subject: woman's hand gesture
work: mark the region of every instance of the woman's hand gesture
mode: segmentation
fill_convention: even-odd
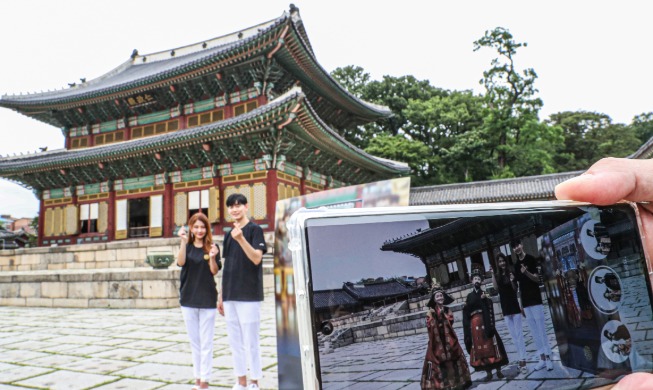
[[[182,226],[179,230],[177,234],[181,239],[183,244],[185,245],[188,244],[188,237],[184,226]]]

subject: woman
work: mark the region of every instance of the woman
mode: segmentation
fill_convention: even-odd
[[[220,251],[212,241],[212,235],[207,217],[201,213],[196,213],[189,219],[190,238],[183,227],[179,230],[178,234],[181,239],[181,244],[176,263],[182,268],[180,278],[180,303],[191,345],[195,383],[194,390],[201,389],[208,389],[208,385],[212,368],[213,342],[215,320],[217,304],[217,291],[214,277],[219,271],[216,257]]]
[[[492,272],[492,276],[493,284],[499,293],[501,307],[504,319],[509,330],[512,339],[515,344],[519,357],[519,369],[522,374],[527,374],[528,370],[526,366],[526,351],[523,333],[522,322],[522,311],[517,296],[517,285],[515,279],[514,272],[508,264],[506,256],[500,252],[496,258],[497,272]]]
[[[495,321],[492,302],[481,288],[483,278],[479,269],[473,269],[472,274],[473,289],[466,298],[466,303],[463,309],[463,325],[465,346],[470,356],[470,365],[479,371],[486,370],[486,381],[492,380],[492,370],[496,369],[497,378],[501,379],[505,378],[501,371],[501,367],[509,363],[505,349],[501,339],[495,329]]]
[[[429,309],[427,315],[427,328],[429,341],[422,373],[421,385],[422,389],[453,390],[467,389],[471,384],[471,377],[465,357],[453,327],[453,314],[449,308],[445,306],[453,302],[452,298],[440,287],[436,285],[432,290],[430,299],[427,305]]]

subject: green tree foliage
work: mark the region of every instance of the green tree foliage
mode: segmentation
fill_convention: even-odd
[[[641,144],[643,144],[648,141],[653,137],[653,111],[648,113],[643,113],[634,117],[630,127],[632,127]]]
[[[431,149],[421,141],[415,140],[411,140],[401,135],[392,135],[383,133],[371,139],[368,146],[365,151],[373,155],[380,156],[397,161],[407,162],[411,169],[411,182],[415,185],[425,185],[430,183],[428,175],[432,172],[436,172],[440,165],[438,158],[431,153]]]
[[[498,27],[490,31],[486,31],[485,35],[474,43],[474,51],[486,48],[494,50],[498,56],[492,60],[490,69],[483,72],[483,78],[479,81],[485,88],[486,109],[481,130],[488,141],[491,154],[495,157],[496,165],[494,177],[511,177],[515,175],[529,175],[547,173],[553,170],[553,156],[564,140],[560,137],[561,129],[539,123],[538,115],[543,103],[536,95],[538,91],[534,86],[538,75],[531,67],[519,72],[515,67],[515,57],[518,50],[528,44],[516,42],[510,32],[506,29]],[[535,153],[537,158],[530,154]]]
[[[608,115],[600,113],[584,111],[573,112],[568,111],[552,114],[547,122],[563,128],[564,147],[556,157],[555,162],[556,169],[560,171],[580,170],[585,169],[601,158],[609,156],[614,157],[625,157],[635,151],[642,143],[637,136],[636,127],[619,124],[614,124]]]
[[[626,157],[653,136],[653,112],[636,116],[630,125],[614,124],[608,115],[582,111],[557,113],[545,121],[540,121],[539,114],[542,104],[535,86],[537,75],[533,68],[518,70],[515,63],[517,52],[528,45],[516,41],[507,29],[498,27],[485,33],[483,37],[474,42],[474,51],[489,49],[497,53],[479,83],[485,87],[485,94],[475,95],[470,91],[451,91],[431,86],[428,80],[419,80],[412,76],[385,76],[380,80],[373,80],[362,67],[350,66],[336,69],[331,75],[353,94],[363,100],[387,106],[393,111],[393,117],[353,129],[342,129],[341,133],[352,143],[375,155],[409,163],[414,185],[424,185],[505,178],[585,169],[604,156]]]

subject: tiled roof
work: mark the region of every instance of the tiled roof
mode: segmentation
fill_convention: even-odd
[[[321,121],[310,105],[301,89],[297,87],[269,103],[245,114],[202,126],[159,135],[89,148],[69,150],[56,150],[22,156],[0,158],[0,175],[11,179],[20,180],[17,174],[57,170],[64,168],[84,166],[101,162],[107,162],[180,147],[199,144],[207,141],[241,136],[250,132],[259,131],[283,120],[287,115],[302,123],[292,123],[288,126],[295,129],[296,136],[303,139],[317,148],[326,152],[334,153],[355,167],[360,167],[385,177],[409,172],[409,168],[406,164],[376,157],[369,154],[345,141],[338,133]]]
[[[556,185],[570,178],[580,175],[584,171],[575,171],[552,174],[486,181],[429,186],[410,188],[410,205],[430,205],[464,203],[485,203],[511,201],[524,201],[554,199],[554,189]]]
[[[314,291],[313,298],[314,306],[316,310],[324,309],[336,306],[352,307],[357,305],[358,301],[354,298],[341,289],[330,290]]]
[[[361,285],[355,285],[351,283],[346,283],[342,288],[358,300],[383,299],[408,294],[415,291],[418,287],[408,287],[403,284],[393,280],[391,281],[386,281]]]
[[[0,96],[0,107],[8,107],[43,121],[40,111],[62,110],[119,98],[173,84],[175,79],[184,80],[215,72],[261,56],[272,55],[294,72],[296,77],[312,88],[323,97],[335,103],[343,112],[348,111],[355,117],[364,119],[363,123],[393,115],[391,111],[386,107],[361,100],[339,85],[317,61],[309,42],[297,8],[291,6],[291,11],[283,13],[280,17],[234,33],[179,48],[145,55],[134,55],[121,65],[102,76],[67,89],[37,93]]]

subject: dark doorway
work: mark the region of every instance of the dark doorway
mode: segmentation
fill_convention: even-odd
[[[129,238],[149,237],[149,226],[150,218],[149,214],[150,210],[150,197],[145,197],[128,200],[129,231]]]

